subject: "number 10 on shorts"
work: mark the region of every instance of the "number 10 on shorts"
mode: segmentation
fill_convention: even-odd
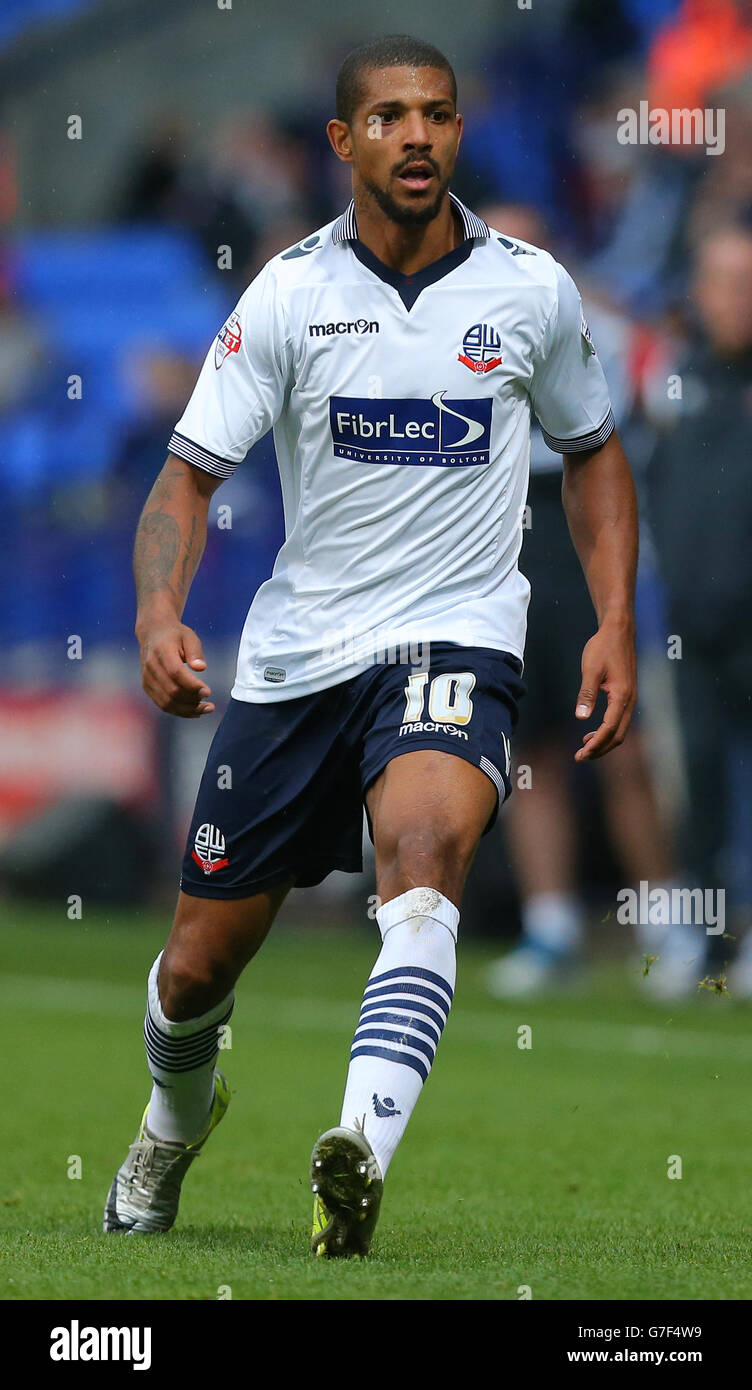
[[[429,718],[438,723],[446,722],[461,725],[469,724],[473,712],[473,704],[470,697],[477,679],[472,672],[443,673],[431,679],[428,694],[428,704]],[[427,671],[410,675],[405,688],[406,705],[402,723],[412,723],[422,720],[425,703],[426,687],[430,679]]]

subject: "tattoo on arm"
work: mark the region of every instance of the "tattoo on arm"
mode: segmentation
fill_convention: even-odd
[[[182,613],[189,589],[202,555],[205,542],[205,517],[201,498],[196,498],[187,490],[185,468],[167,464],[157,479],[145,506],[137,530],[134,547],[134,570],[139,608],[152,597],[161,593],[170,598],[178,613]]]
[[[171,582],[174,567],[180,551],[181,541],[180,529],[175,518],[163,513],[143,515],[137,531],[134,550],[134,568],[139,602],[145,597],[168,589],[175,601],[179,602],[179,596]]]
[[[181,591],[186,597],[200,558],[201,552],[196,553],[197,518],[194,511],[191,518],[191,528],[187,540],[183,542],[184,549],[181,579]]]

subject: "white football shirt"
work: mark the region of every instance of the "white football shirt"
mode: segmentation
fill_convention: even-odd
[[[209,351],[190,400],[169,442],[170,452],[219,477],[229,477],[263,433],[273,428],[282,489],[286,538],[269,579],[256,592],[242,632],[233,698],[250,701],[277,701],[321,690],[355,676],[391,648],[442,640],[523,654],[530,585],[517,568],[528,479],[531,417],[534,410],[550,449],[578,452],[604,444],[614,425],[605,379],[583,319],[580,298],[572,279],[548,252],[497,233],[450,194],[466,235],[462,245],[422,271],[408,277],[385,266],[358,240],[354,204],[333,222],[269,261],[247,289]]]

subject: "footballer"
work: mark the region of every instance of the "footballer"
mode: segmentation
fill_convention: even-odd
[[[452,67],[436,47],[405,35],[369,41],[346,57],[337,78],[336,117],[326,127],[334,155],[352,167],[352,201],[341,216],[267,262],[213,342],[138,525],[134,557],[143,688],[162,711],[195,719],[214,710],[199,636],[181,621],[187,596],[203,552],[210,499],[264,433],[273,429],[282,490],[286,540],[246,615],[230,702],[208,753],[184,856],[174,924],[148,978],[145,1043],[153,1087],[140,1128],[105,1202],[104,1230],[131,1234],[165,1232],[175,1222],[182,1179],[228,1107],[229,1087],[216,1066],[221,1030],[231,1016],[237,980],[263,942],[289,889],[319,884],[332,870],[361,871],[363,807],[375,852],[381,949],[365,988],[338,1123],[315,1142],[311,1160],[315,1255],[333,1258],[367,1255],[379,1213],[384,1179],[428,1075],[452,1004],[463,884],[477,847],[511,790],[509,750],[520,698],[529,585],[519,569],[533,411],[551,449],[564,456],[563,504],[598,622],[584,649],[576,718],[592,717],[600,690],[608,697],[603,717],[582,739],[577,760],[599,758],[624,740],[636,697],[633,602],[637,552],[636,502],[631,473],[617,437],[606,384],[572,278],[550,254],[489,227],[449,190],[463,130]]]

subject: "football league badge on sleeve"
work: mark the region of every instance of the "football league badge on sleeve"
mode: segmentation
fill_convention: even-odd
[[[234,310],[218,334],[215,346],[215,368],[219,369],[228,355],[238,352],[241,344],[242,336],[240,321],[237,312]]]
[[[467,331],[462,342],[463,351],[458,354],[458,360],[474,373],[485,374],[502,364],[500,335],[488,324],[476,324]]]

